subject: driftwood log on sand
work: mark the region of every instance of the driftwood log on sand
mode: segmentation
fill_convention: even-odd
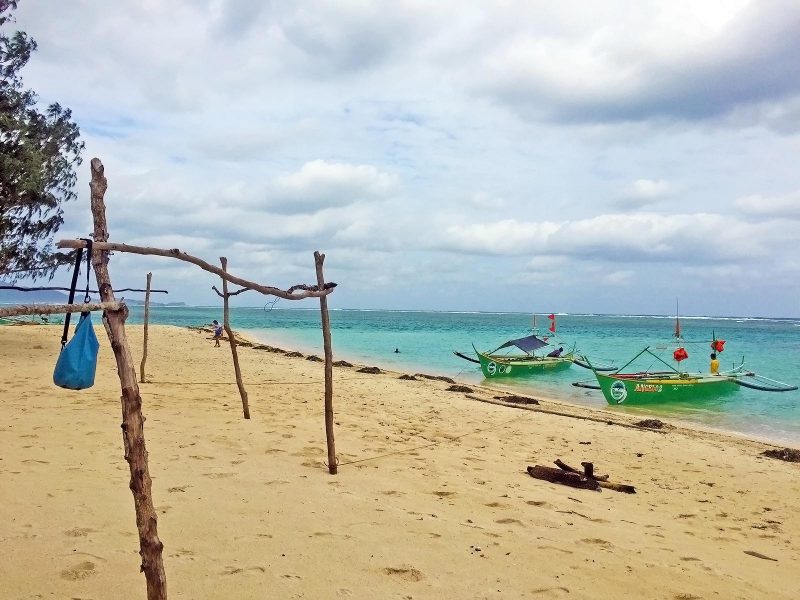
[[[554,462],[560,469],[538,465],[528,467],[527,471],[533,478],[583,489],[593,489],[604,488],[631,494],[635,493],[634,486],[616,483],[608,481],[609,475],[595,475],[593,462],[582,462],[583,473],[558,459]]]
[[[545,466],[538,465],[527,467],[527,471],[532,477],[553,483],[557,483],[575,488],[595,490],[599,488],[599,484],[596,480],[587,478],[581,474],[562,470]]]

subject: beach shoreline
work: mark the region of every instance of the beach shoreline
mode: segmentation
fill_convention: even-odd
[[[347,597],[450,598],[596,597],[653,598],[703,597],[791,598],[800,584],[800,466],[760,455],[775,444],[671,422],[661,431],[634,426],[640,418],[536,396],[540,405],[508,408],[495,398],[509,393],[469,383],[472,392],[448,392],[449,383],[439,380],[400,381],[401,372],[359,373],[357,367],[334,367],[334,403],[339,476],[327,475],[322,404],[322,364],[258,349],[261,339],[239,351],[253,419],[243,420],[228,345],[216,349],[206,333],[173,326],[151,325],[147,380],[141,387],[146,435],[170,595],[179,598],[260,598],[268,588],[278,597],[335,598]],[[0,568],[0,580],[12,598],[52,594],[61,597],[144,597],[144,580],[138,572],[138,545],[119,432],[119,381],[105,334],[98,326],[101,354],[95,387],[81,392],[60,391],[50,381],[60,335],[56,327],[0,327],[3,372],[0,483],[0,551],[9,558]],[[574,466],[588,459],[614,480],[636,486],[637,495],[577,490],[532,479],[524,471],[531,464],[551,465],[557,457]],[[136,367],[141,356],[141,326],[128,326]]]
[[[708,425],[670,414],[664,414],[656,408],[648,407],[634,407],[634,411],[627,414],[636,420],[651,418],[667,419],[673,426],[706,433],[743,439],[775,447],[786,446],[800,447],[800,440],[786,432],[779,432],[771,437],[767,434],[749,431],[741,431]],[[475,382],[475,377],[465,380],[439,369],[432,369],[429,374],[449,377],[460,383],[472,386],[478,386],[495,391],[500,394],[513,394],[522,393],[551,404],[564,405],[579,411],[583,410],[611,415],[625,415],[608,405],[600,392],[596,394],[597,406],[579,403],[568,397],[560,396],[552,391],[521,392],[503,384],[503,380],[496,380],[494,386]],[[277,340],[271,339],[267,330],[237,332],[237,336],[253,344],[275,344],[289,351],[300,352],[305,355],[321,355],[320,350],[309,345],[299,344],[293,340],[279,336]],[[391,366],[387,367],[385,363],[379,359],[367,363],[355,356],[339,351],[334,347],[334,359],[342,358],[360,366],[377,366],[383,371],[399,376],[412,371],[420,372],[420,365],[407,365],[411,370],[398,370]]]

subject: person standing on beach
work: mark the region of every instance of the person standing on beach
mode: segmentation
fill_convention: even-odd
[[[220,347],[220,341],[222,334],[223,327],[217,320],[213,320],[214,333],[215,347]]]
[[[716,353],[711,353],[710,358],[711,358],[710,365],[710,371],[712,375],[719,375],[719,368],[720,364],[718,359]]]

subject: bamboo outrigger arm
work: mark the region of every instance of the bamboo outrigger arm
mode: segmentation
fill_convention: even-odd
[[[120,311],[125,305],[121,302],[101,302],[97,303],[66,304],[39,304],[17,305],[4,307],[0,307],[0,317],[28,315],[60,314],[84,312],[99,311]]]
[[[313,297],[325,297],[333,291],[337,283],[325,283],[321,290],[319,285],[310,286],[303,284],[293,286],[287,290],[258,284],[227,273],[220,268],[177,249],[163,249],[129,245],[129,244],[95,241],[92,245],[93,250],[100,251],[114,251],[145,255],[150,255],[174,258],[191,263],[232,283],[267,295],[271,295],[290,300],[296,300]],[[86,242],[79,240],[61,240],[56,244],[59,249],[74,249],[86,247]]]

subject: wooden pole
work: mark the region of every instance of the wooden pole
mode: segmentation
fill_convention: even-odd
[[[151,287],[152,272],[148,272],[146,280],[146,292],[144,308],[143,349],[142,360],[140,366],[140,382],[145,384],[145,366],[147,357],[148,339],[148,331],[149,311]]]
[[[326,296],[320,296],[321,320],[323,336],[325,363],[324,371],[325,375],[325,397],[324,401],[325,411],[325,421],[329,474],[338,474],[338,462],[336,457],[334,435],[334,418],[332,400],[333,396],[332,377],[332,350],[329,315]],[[314,254],[317,279],[319,289],[323,289],[324,285],[323,266],[325,255],[316,250]]]
[[[88,303],[76,304],[40,304],[18,305],[0,307],[0,317],[27,315],[62,314],[71,313],[101,311],[99,310],[114,311],[118,311],[125,305],[120,302],[113,301],[113,302]]]
[[[142,563],[141,570],[145,573],[148,600],[167,600],[166,579],[162,556],[163,545],[157,534],[157,518],[152,499],[152,484],[149,472],[143,427],[145,419],[141,411],[142,402],[136,377],[134,364],[127,339],[124,324],[127,314],[127,306],[120,311],[105,313],[104,322],[115,358],[121,385],[122,425],[125,458],[129,465],[131,477],[129,486],[133,494]],[[108,238],[104,199],[107,183],[102,162],[94,157],[91,161],[91,206],[94,222],[94,241],[106,242]],[[107,265],[108,253],[96,248],[92,253],[92,261],[101,298],[105,302],[115,301]]]
[[[248,396],[243,384],[240,367],[238,359],[237,344],[229,322],[229,301],[228,284],[227,280],[222,278],[224,307],[223,324],[230,343],[234,366],[236,380],[242,401],[244,419],[250,419]],[[227,272],[227,257],[220,257],[220,261],[222,266],[222,270]]]

